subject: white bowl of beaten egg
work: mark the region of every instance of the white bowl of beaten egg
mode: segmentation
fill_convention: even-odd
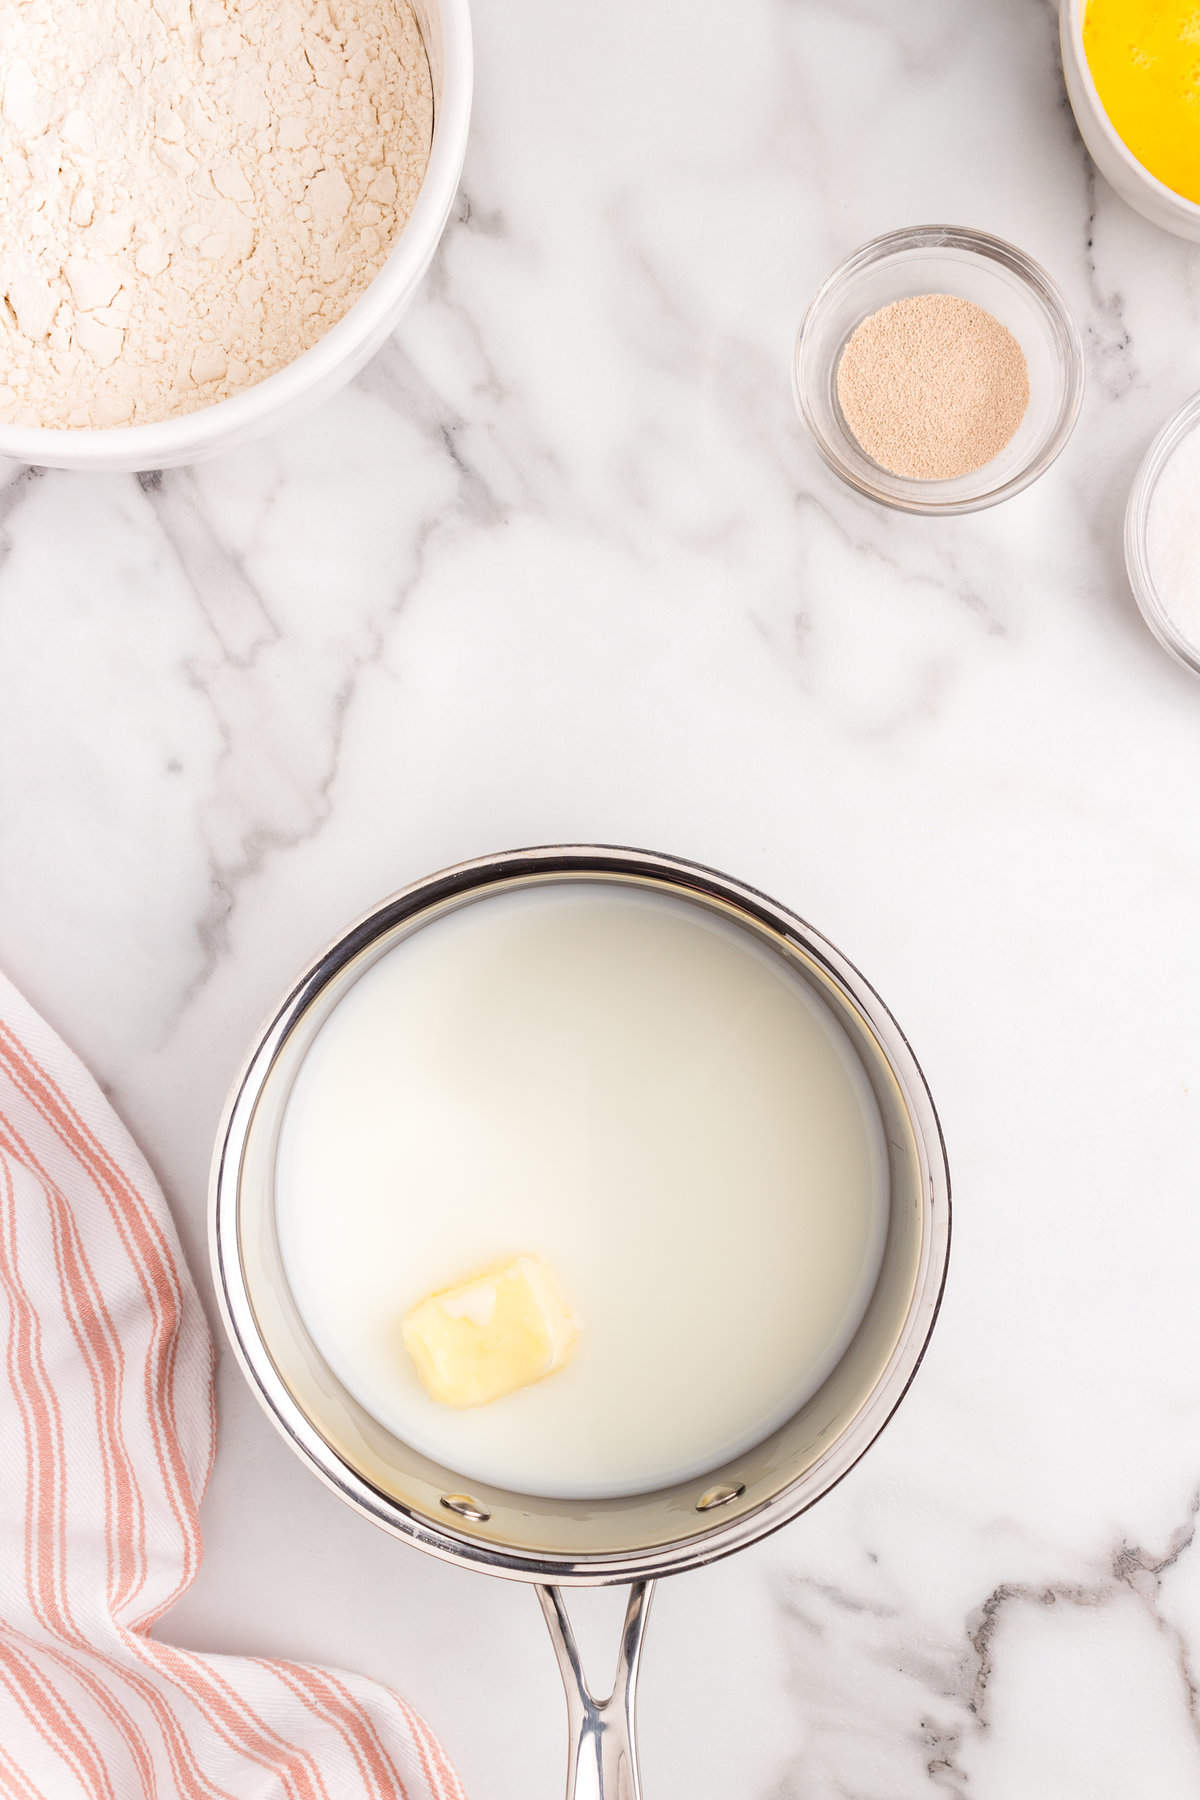
[[[1200,45],[1187,18],[1193,9],[1182,0],[1165,0],[1154,7],[1145,0],[1060,0],[1061,53],[1067,93],[1084,143],[1101,173],[1126,203],[1159,227],[1185,238],[1200,240],[1200,204],[1188,194],[1200,195],[1200,146],[1194,121],[1195,83],[1200,77]]]
[[[95,17],[82,0],[69,0],[65,10],[21,9],[23,37],[7,49],[0,93],[0,179],[8,224],[0,239],[0,456],[42,466],[112,471],[178,466],[230,449],[278,427],[352,378],[392,332],[428,267],[452,210],[465,153],[472,92],[471,30],[467,0],[363,0],[349,8],[253,0],[234,11],[203,0],[189,11],[193,26],[153,8],[127,48],[88,49]],[[138,184],[124,203],[112,169],[121,156]]]

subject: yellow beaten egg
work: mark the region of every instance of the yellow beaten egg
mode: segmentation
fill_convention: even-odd
[[[1200,202],[1200,5],[1188,0],[1088,0],[1083,23],[1084,49],[1098,95],[1111,124],[1137,161],[1160,181],[1192,202]]]

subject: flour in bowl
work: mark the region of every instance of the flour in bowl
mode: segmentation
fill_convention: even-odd
[[[8,0],[0,72],[0,421],[26,426],[87,427],[158,421],[221,400],[277,371],[311,346],[342,316],[378,271],[412,210],[428,162],[434,113],[430,72],[417,23],[406,0],[15,0]]]

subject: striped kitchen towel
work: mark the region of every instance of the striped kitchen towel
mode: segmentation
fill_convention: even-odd
[[[148,1632],[193,1580],[201,1553],[197,1511],[216,1447],[211,1342],[165,1204],[148,1167],[88,1074],[14,990],[0,979],[0,1331],[7,1365],[0,1386],[0,1796],[17,1800],[463,1800],[460,1783],[432,1732],[404,1701],[367,1679],[300,1664],[174,1650]]]

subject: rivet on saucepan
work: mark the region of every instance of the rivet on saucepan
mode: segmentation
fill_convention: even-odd
[[[695,1511],[704,1512],[721,1507],[743,1495],[745,1491],[745,1484],[733,1485],[718,1485],[707,1490],[697,1501]]]
[[[442,1495],[440,1502],[444,1508],[472,1522],[487,1522],[491,1516],[490,1512],[484,1508],[471,1496],[460,1494]]]

